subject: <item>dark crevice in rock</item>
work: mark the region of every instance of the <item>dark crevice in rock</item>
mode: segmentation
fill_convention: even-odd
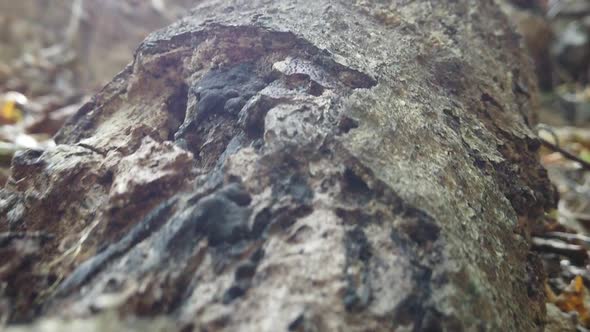
[[[236,243],[243,239],[247,239],[249,234],[248,225],[249,209],[244,205],[244,201],[248,195],[239,185],[234,183],[226,186],[216,192],[202,198],[191,208],[190,212],[177,221],[179,225],[171,238],[166,241],[167,251],[173,251],[190,252],[186,246],[194,247],[195,242],[199,241],[200,236],[207,238],[210,245],[215,246],[225,243]],[[238,199],[239,204],[233,200]]]
[[[182,125],[174,135],[175,139],[184,138],[189,131],[194,131],[205,122],[213,116],[224,116],[235,117],[248,100],[253,97],[256,93],[267,85],[256,73],[254,64],[250,63],[242,63],[232,67],[221,69],[212,70],[203,76],[196,85],[190,88],[190,92],[194,100],[192,105],[187,109],[184,121]]]
[[[187,84],[183,84],[178,88],[177,88],[174,94],[169,97],[166,101],[166,107],[168,112],[171,116],[169,120],[169,131],[168,140],[173,141],[174,139],[174,135],[180,128],[181,124],[185,122],[186,111],[187,109],[189,88]]]
[[[282,179],[277,178],[273,186],[272,195],[277,198],[283,196],[287,195],[293,198],[297,204],[309,204],[314,195],[313,190],[309,186],[306,178],[299,174],[294,174],[292,175],[287,175]]]
[[[269,208],[264,208],[264,209],[257,213],[254,219],[254,221],[252,227],[252,236],[256,238],[259,238],[267,228],[270,224],[272,220],[272,214]]]
[[[240,112],[238,121],[241,127],[252,140],[262,138],[265,128],[264,121],[268,111],[282,102],[288,102],[288,100],[282,100],[263,95],[261,96],[257,96],[248,102]]]
[[[497,102],[495,98],[494,98],[489,94],[484,92],[484,93],[481,94],[481,101],[485,104],[490,104],[497,108],[498,110],[503,111],[504,111],[503,107]]]
[[[439,238],[440,232],[440,228],[434,219],[424,211],[414,207],[406,207],[403,216],[403,220],[399,227],[412,241],[418,244],[418,246],[425,246],[426,244],[435,242]]]
[[[106,153],[95,148],[87,144],[82,143],[78,143],[77,146],[79,146],[88,150],[94,153],[98,154],[103,157],[107,156],[106,155]]]
[[[431,289],[449,281],[433,280],[432,271],[440,263],[441,229],[437,220],[425,211],[405,202],[386,185],[374,176],[371,172],[352,163],[342,175],[342,189],[351,205],[336,210],[336,213],[350,229],[346,233],[345,241],[346,255],[346,264],[344,270],[347,277],[347,287],[343,297],[344,306],[349,311],[361,311],[370,306],[373,293],[374,274],[372,263],[373,258],[372,249],[365,232],[367,226],[373,224],[384,224],[386,220],[397,220],[391,231],[390,238],[393,244],[411,264],[410,269],[414,285],[408,297],[396,307],[396,311],[391,313],[394,327],[413,326],[415,331],[438,331],[441,326],[453,326],[453,317],[443,317],[434,308],[429,305],[432,294]],[[370,213],[366,211],[366,206],[376,206],[377,202],[390,208]],[[360,271],[353,274],[346,274],[353,267],[352,271]]]
[[[338,124],[338,128],[340,132],[340,134],[346,134],[350,132],[350,131],[359,127],[359,121],[350,117],[344,115],[339,119]]]
[[[103,251],[83,263],[62,282],[56,292],[57,297],[67,294],[76,288],[87,282],[89,278],[93,277],[104,265],[113,259],[125,253],[132,247],[147,237],[164,223],[171,213],[177,199],[171,199],[163,203],[153,210],[137,224],[119,241],[110,245]]]
[[[408,296],[398,305],[396,310],[393,314],[392,321],[395,328],[412,326],[414,331],[444,331],[451,327],[457,327],[461,330],[460,326],[454,317],[445,317],[435,308],[430,304],[434,289],[441,287],[441,281],[433,279],[433,269],[439,262],[438,256],[441,250],[437,247],[431,248],[427,251],[420,249],[420,243],[416,246],[416,241],[406,234],[393,230],[390,235],[392,243],[403,251],[405,257],[409,258],[412,265],[411,270],[413,285],[412,290]]]
[[[444,119],[448,126],[454,131],[458,134],[460,134],[461,122],[460,118],[456,115],[454,114],[452,110],[448,109],[443,109],[443,114],[445,115]]]
[[[252,282],[252,279],[255,275],[258,262],[257,262],[251,260],[246,262],[239,265],[236,269],[234,273],[234,279],[233,283],[225,292],[223,296],[222,303],[227,304],[244,295],[251,286]]]
[[[343,184],[343,191],[352,193],[353,197],[357,200],[362,204],[364,204],[371,200],[374,196],[374,194],[365,181],[351,169],[347,168],[344,172],[342,186]]]
[[[370,261],[372,257],[372,250],[366,235],[360,226],[356,226],[352,230],[347,231],[344,243],[346,250],[346,261],[345,274],[350,265],[360,265],[360,276],[356,276],[351,274],[346,274],[347,286],[343,300],[346,310],[351,311],[356,311],[361,310],[368,306],[372,297],[369,273],[370,266]]]

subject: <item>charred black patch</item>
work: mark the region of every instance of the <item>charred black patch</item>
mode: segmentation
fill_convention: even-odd
[[[245,190],[238,183],[234,183],[225,187],[223,193],[226,197],[235,203],[240,206],[248,206],[251,201],[251,197],[249,193]]]
[[[240,122],[240,112],[257,93],[267,85],[258,72],[254,63],[239,63],[229,67],[211,70],[207,73],[196,83],[188,88],[188,95],[183,122],[174,134],[174,140],[181,147],[192,152],[200,167],[207,169],[214,167],[221,155],[227,150],[230,143],[238,137],[243,135],[244,130]],[[248,145],[249,141],[243,143]]]
[[[206,235],[210,244],[215,246],[220,243],[227,242],[231,243],[246,238],[248,233],[247,222],[247,212],[240,208],[234,203],[222,198],[206,199],[200,203],[201,210],[197,212],[197,218],[203,218],[207,220],[204,222],[202,230]]]
[[[105,174],[97,179],[97,183],[106,187],[111,185],[113,181],[114,177],[114,173],[112,170],[108,170],[104,173]]]
[[[365,204],[369,201],[375,197],[374,193],[362,177],[349,168],[344,171],[342,178],[342,182],[343,192],[349,193],[351,199],[360,204]]]
[[[323,86],[314,81],[310,81],[309,85],[307,87],[306,91],[311,95],[316,96],[316,97],[321,95],[324,93],[325,89]]]
[[[361,265],[360,277],[355,275],[347,274],[346,277],[348,283],[343,300],[346,310],[351,311],[362,310],[369,304],[372,296],[371,291],[369,273],[369,266],[372,255],[372,250],[366,235],[360,226],[357,226],[346,233],[345,241],[346,255],[346,263],[345,272],[352,265]]]
[[[240,280],[244,280],[251,279],[254,275],[256,271],[257,265],[252,262],[247,262],[237,267],[236,271],[235,272],[235,279],[239,281]]]
[[[257,267],[259,263],[264,255],[264,250],[260,248],[253,253],[249,260],[238,265],[234,273],[234,280],[232,284],[225,292],[222,299],[222,304],[228,304],[232,302],[236,299],[245,295],[252,284],[252,279],[255,275]]]
[[[250,259],[253,263],[257,264],[264,258],[265,254],[265,253],[264,249],[260,248],[254,252],[250,258]]]
[[[446,324],[444,316],[433,308],[424,308],[421,302],[420,296],[416,295],[408,298],[398,307],[401,309],[396,312],[394,321],[399,325],[406,326],[410,325],[414,327],[412,331],[439,332],[445,331]],[[450,329],[453,331],[462,331],[461,325],[458,325],[458,330]]]
[[[90,259],[79,265],[69,277],[61,283],[56,295],[65,294],[82,285],[97,273],[106,263],[128,251],[132,247],[147,237],[163,225],[170,215],[176,202],[176,198],[173,198],[159,205],[138,223],[119,241],[107,247],[102,251]]]
[[[336,209],[336,215],[342,219],[345,224],[353,226],[359,226],[363,227],[371,223],[379,223],[379,216],[368,214],[361,209],[345,210],[347,209]]]
[[[204,121],[210,117],[215,116],[228,116],[235,117],[250,98],[251,98],[268,84],[256,73],[255,66],[250,63],[241,63],[229,68],[219,69],[212,70],[203,76],[199,82],[189,90],[197,102],[186,110],[184,122],[175,135],[175,139],[183,138],[187,132],[194,130]]]
[[[398,305],[396,310],[393,315],[394,327],[407,326],[413,326],[413,331],[444,331],[443,326],[455,326],[452,317],[444,317],[435,309],[429,306],[429,301],[432,294],[433,284],[437,283],[433,278],[432,268],[430,266],[437,255],[434,253],[422,253],[419,248],[415,244],[415,240],[410,239],[407,235],[398,233],[394,229],[390,235],[393,244],[404,252],[404,256],[410,259],[412,265],[410,271],[414,285],[409,295]]]
[[[473,156],[472,154],[473,164],[474,166],[481,170],[486,170],[488,166],[488,163],[478,154],[474,154]]]
[[[251,139],[258,139],[262,138],[265,129],[264,120],[269,110],[271,109],[281,102],[281,100],[262,95],[255,97],[248,101],[248,102],[239,114],[239,118],[238,122],[240,126],[247,134]]]
[[[249,200],[249,195],[236,183],[230,184],[216,192],[199,200],[188,215],[183,221],[180,229],[176,234],[175,238],[168,244],[171,249],[182,247],[188,244],[192,246],[199,235],[205,236],[208,240],[210,245],[215,246],[225,243],[234,244],[241,240],[249,238],[248,218],[251,211],[245,205]]]
[[[246,294],[246,290],[238,285],[234,285],[227,289],[223,296],[222,303],[227,305],[234,301],[236,299]]]
[[[257,213],[254,219],[253,225],[252,228],[252,236],[255,238],[259,238],[263,233],[264,232],[271,221],[272,215],[269,208],[264,208],[264,209]]]
[[[258,262],[257,262],[251,260],[246,262],[239,265],[236,269],[234,275],[234,281],[232,285],[224,294],[222,302],[225,304],[229,304],[236,299],[246,294],[252,283],[252,279],[256,272]]]
[[[346,243],[346,247],[347,257],[355,260],[359,260],[365,262],[369,260],[372,256],[372,250],[365,233],[360,227],[355,227],[352,231],[347,232]]]
[[[308,205],[303,205],[299,206],[295,205],[296,206],[286,206],[279,208],[273,213],[273,217],[269,226],[267,229],[270,232],[276,232],[283,231],[287,229],[293,225],[297,220],[302,218],[312,213],[313,211],[312,207]]]
[[[526,145],[529,151],[533,153],[535,153],[541,148],[542,144],[541,140],[537,138],[533,138],[529,139],[526,139]]]
[[[308,203],[312,198],[313,200],[314,193],[311,189],[307,183],[307,179],[302,176],[298,174],[294,174],[278,182],[273,185],[273,196],[277,197],[279,196],[288,195],[292,197],[297,203],[302,204]]]
[[[344,179],[345,190],[365,195],[369,195],[371,191],[366,182],[359,176],[355,172],[350,169],[346,169],[344,173],[343,181]]]
[[[186,112],[188,101],[188,92],[189,88],[186,84],[182,84],[179,88],[176,89],[175,93],[168,98],[165,103],[166,107],[168,111],[171,116],[169,119],[169,135],[168,140],[174,140],[174,135],[178,130],[180,126],[185,120]]]

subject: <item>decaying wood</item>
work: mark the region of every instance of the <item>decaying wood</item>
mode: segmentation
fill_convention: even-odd
[[[134,61],[72,118],[56,137],[58,146],[45,152],[27,151],[14,158],[12,179],[0,195],[0,231],[21,234],[2,237],[0,275],[3,282],[2,297],[10,323],[28,322],[37,317],[83,319],[84,324],[102,324],[105,313],[118,312],[109,322],[144,329],[145,321],[128,322],[129,317],[146,317],[171,328],[201,331],[458,331],[462,330],[531,331],[542,329],[545,311],[541,266],[530,250],[528,231],[554,203],[551,186],[535,155],[540,144],[532,131],[536,93],[529,61],[520,50],[519,40],[493,1],[471,0],[443,1],[261,1],[202,0],[191,16],[148,37],[137,50]]]

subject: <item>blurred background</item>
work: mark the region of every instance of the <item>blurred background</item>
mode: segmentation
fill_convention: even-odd
[[[53,145],[52,137],[69,117],[93,94],[131,61],[134,49],[148,33],[162,27],[187,14],[201,0],[0,0],[0,187],[8,180],[11,159],[15,152],[23,148],[43,149]],[[590,285],[589,255],[590,243],[590,96],[590,0],[497,0],[521,35],[523,43],[535,64],[541,94],[539,112],[540,124],[536,129],[546,144],[540,155],[560,195],[558,208],[548,213],[543,225],[536,225],[532,239],[533,247],[541,256],[548,275],[547,290],[549,319],[555,319],[554,324],[565,324],[563,330],[590,328],[590,298],[584,285]]]
[[[548,213],[543,224],[535,226],[532,240],[533,248],[541,257],[547,273],[546,291],[548,298],[547,308],[550,321],[559,326],[554,330],[585,330],[590,327],[590,297],[586,287],[590,285],[589,254],[590,242],[590,48],[590,0],[505,0],[500,4],[522,36],[522,41],[535,64],[540,91],[539,123],[537,130],[541,139],[545,141],[540,157],[559,193],[558,208]]]
[[[51,138],[66,120],[90,97],[131,61],[134,50],[149,32],[165,26],[189,12],[188,8],[199,2],[192,0],[0,0],[0,186],[4,185],[8,177],[10,161],[15,151],[25,148],[42,149],[53,144]]]

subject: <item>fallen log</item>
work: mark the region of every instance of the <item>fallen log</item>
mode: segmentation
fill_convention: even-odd
[[[529,59],[521,51],[519,39],[493,1],[468,0],[403,2],[263,1],[234,2],[203,0],[188,18],[150,35],[138,48],[133,61],[71,119],[56,137],[57,146],[47,151],[27,151],[14,158],[11,180],[0,193],[1,294],[9,323],[28,323],[39,317],[85,319],[86,324],[99,324],[102,312],[117,312],[112,321],[124,322],[133,317],[161,318],[174,329],[205,331],[459,331],[463,330],[530,331],[543,329],[545,309],[542,269],[531,249],[528,229],[541,221],[545,210],[555,205],[553,191],[536,154],[540,144],[533,131],[537,93]],[[145,329],[138,321],[126,328]]]

